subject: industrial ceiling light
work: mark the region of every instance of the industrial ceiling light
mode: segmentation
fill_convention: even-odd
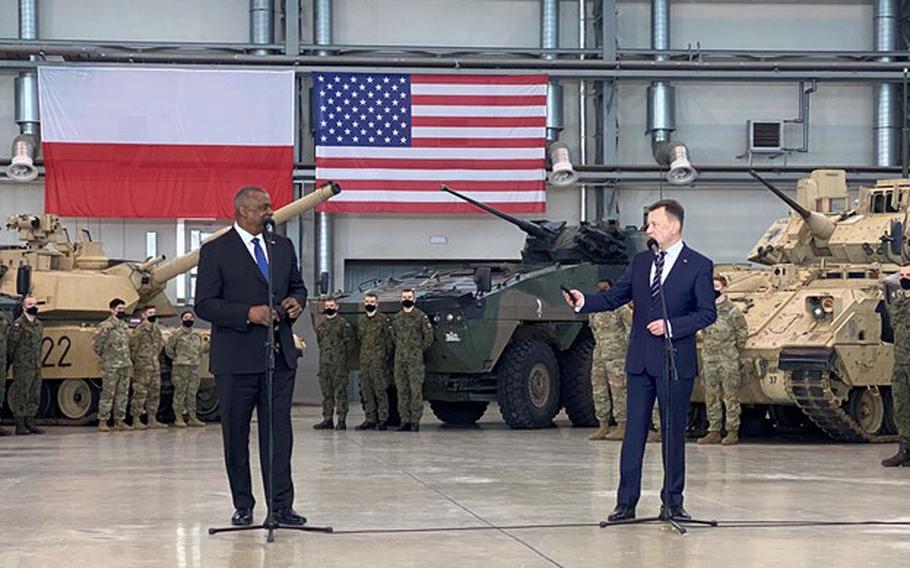
[[[34,163],[34,159],[36,155],[37,144],[37,140],[34,135],[26,134],[20,134],[14,140],[12,144],[12,157],[10,165],[6,169],[6,174],[10,179],[21,182],[30,182],[37,178],[38,174],[38,170]]]
[[[574,169],[571,162],[568,147],[565,143],[559,142],[555,142],[549,146],[549,154],[551,165],[551,171],[548,176],[548,180],[550,184],[556,187],[567,187],[575,184],[578,178],[578,174]]]
[[[688,185],[694,182],[698,175],[697,171],[692,165],[689,160],[687,147],[682,142],[671,142],[668,148],[669,160],[669,170],[666,176],[667,181],[673,185]]]

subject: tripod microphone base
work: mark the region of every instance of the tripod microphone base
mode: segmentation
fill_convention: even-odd
[[[329,534],[334,532],[333,527],[301,526],[281,524],[270,519],[266,519],[262,524],[243,526],[238,526],[214,528],[208,528],[208,534],[211,535],[227,532],[241,532],[255,530],[265,530],[268,532],[266,541],[270,543],[274,542],[274,532],[279,529],[294,530],[305,532],[313,532]]]
[[[687,530],[684,525],[689,524],[693,525],[717,527],[719,523],[715,520],[702,520],[689,518],[675,517],[666,517],[656,516],[616,521],[601,521],[599,524],[600,528],[605,528],[615,526],[640,524],[651,523],[663,523],[675,530],[681,535],[687,534]]]

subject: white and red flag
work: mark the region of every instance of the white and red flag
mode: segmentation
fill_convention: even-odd
[[[294,71],[186,70],[146,68],[41,67],[39,73],[41,132],[46,174],[45,211],[64,216],[121,218],[231,218],[233,195],[243,185],[257,185],[268,191],[276,208],[291,201],[294,139]]]

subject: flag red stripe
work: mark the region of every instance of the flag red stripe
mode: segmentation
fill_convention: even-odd
[[[374,169],[433,170],[515,170],[519,169],[538,170],[545,167],[545,159],[507,159],[485,160],[466,159],[458,160],[429,159],[351,158],[316,158],[316,166],[324,168]]]
[[[412,105],[437,106],[542,106],[546,104],[546,95],[509,95],[505,96],[487,95],[415,95],[411,97]]]
[[[352,180],[336,179],[344,191],[373,190],[425,191],[429,192],[440,191],[440,185],[444,180],[423,181],[411,180]],[[458,191],[491,191],[538,192],[543,189],[543,181],[455,181],[446,184],[452,189]],[[327,180],[316,180],[317,187]]]
[[[268,190],[275,208],[289,203],[292,196],[293,146],[255,146],[102,144],[45,142],[43,146],[45,160],[49,165],[46,174],[46,212],[64,216],[122,218],[229,218],[233,216],[232,198],[237,189],[246,185],[256,185]]]
[[[411,84],[470,84],[493,85],[537,85],[547,83],[548,76],[544,74],[512,75],[485,75],[477,74],[473,75],[465,74],[413,74],[411,77]]]
[[[417,147],[424,148],[428,147],[451,148],[541,148],[545,146],[545,138],[510,138],[506,139],[480,138],[413,138],[411,143],[412,147]]]
[[[484,117],[436,116],[413,116],[412,125],[416,127],[542,127],[546,126],[546,117]]]
[[[416,214],[437,213],[446,214],[451,213],[489,215],[476,207],[467,203],[426,203],[404,202],[356,202],[352,201],[338,202],[329,201],[317,207],[317,211],[331,213],[411,213]],[[519,214],[533,214],[545,212],[545,204],[541,202],[517,202],[513,203],[497,203],[493,205],[496,209],[506,213]]]

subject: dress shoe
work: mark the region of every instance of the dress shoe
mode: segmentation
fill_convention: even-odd
[[[35,422],[35,418],[26,418],[25,423],[27,428],[31,434],[36,434],[40,435],[45,433],[45,430],[38,427]]]
[[[615,441],[621,441],[624,439],[626,428],[626,422],[618,422],[616,427],[605,437],[606,440]]]
[[[345,430],[347,429],[345,420],[338,420],[333,428],[338,431]]]
[[[104,421],[99,422],[98,429],[99,432],[111,432],[111,429],[106,420]]]
[[[132,431],[133,427],[129,425],[122,419],[115,419],[113,429],[115,431]]]
[[[900,441],[896,454],[882,461],[881,465],[885,467],[910,467],[910,441]]]
[[[672,507],[668,507],[662,504],[659,514],[659,518],[662,520],[667,520],[671,519],[676,520],[689,520],[692,518],[682,505]]]
[[[381,421],[377,423],[376,429],[379,431],[387,431],[388,427],[387,422],[383,421]]]
[[[603,440],[607,439],[610,429],[608,424],[605,421],[595,432],[588,436],[588,440],[593,441]]]
[[[728,432],[726,436],[721,440],[721,445],[736,445],[739,441],[739,437],[737,432]]]
[[[281,525],[296,526],[302,526],[307,523],[307,519],[299,514],[292,508],[286,508],[288,509],[277,510],[273,516],[273,520]]]
[[[320,422],[312,426],[314,430],[322,430],[333,429],[334,425],[331,419],[325,419]]]
[[[164,429],[168,427],[164,424],[158,422],[156,418],[152,416],[149,416],[148,421],[148,428],[153,429]]]
[[[698,439],[696,444],[703,445],[712,445],[721,443],[722,439],[720,432],[711,430],[705,436]]]
[[[661,441],[661,435],[660,431],[655,430],[649,432],[647,439],[648,442],[656,443],[660,443]]]
[[[620,522],[635,519],[636,513],[635,509],[636,508],[622,505],[617,505],[615,509],[608,515],[607,520],[609,522]]]
[[[25,418],[16,417],[14,418],[15,426],[15,435],[27,435],[31,433],[26,425]]]
[[[419,422],[415,422],[410,424],[410,430],[413,432],[419,432],[420,428],[420,426]]]
[[[132,424],[134,429],[139,430],[146,430],[148,425],[142,424],[140,416],[133,416]]]
[[[182,413],[176,413],[175,416],[174,426],[177,428],[186,428],[187,426]]]
[[[354,430],[358,431],[371,430],[375,430],[377,426],[376,422],[365,420],[364,422],[354,428]]]
[[[188,426],[193,427],[204,427],[205,423],[197,418],[196,414],[189,414],[186,422]]]
[[[395,430],[400,432],[409,431],[411,430],[410,423],[406,422],[402,422],[398,428]]]
[[[250,526],[253,522],[253,517],[251,509],[237,509],[234,513],[231,518],[231,524],[234,526]]]

